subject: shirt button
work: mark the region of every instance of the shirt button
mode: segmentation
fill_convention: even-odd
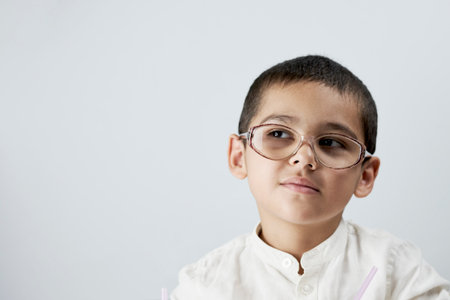
[[[287,258],[285,258],[282,262],[283,267],[288,268],[292,265],[292,263],[291,259]]]
[[[301,290],[301,291],[304,295],[308,295],[309,294],[313,291],[313,287],[311,285],[307,284],[303,286]]]

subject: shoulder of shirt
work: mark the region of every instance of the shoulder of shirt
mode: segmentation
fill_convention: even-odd
[[[346,226],[349,236],[350,237],[354,237],[359,240],[363,242],[373,242],[377,244],[373,246],[378,245],[382,247],[397,248],[401,248],[408,247],[418,249],[414,244],[406,240],[400,238],[391,233],[384,230],[378,229],[374,229],[361,226],[351,221],[345,221]]]
[[[439,299],[448,299],[450,286],[448,281],[444,279],[425,261],[419,248],[412,243],[383,230],[369,229],[348,221],[345,221],[350,242],[361,251],[367,253],[374,262],[378,260],[378,264],[384,261],[384,265],[387,293],[392,296],[392,299],[437,299],[439,294]]]
[[[358,246],[364,249],[371,248],[368,252],[374,255],[381,255],[386,258],[387,269],[388,273],[394,273],[399,271],[398,267],[395,266],[401,261],[407,261],[412,268],[423,263],[423,259],[421,250],[416,245],[409,241],[400,238],[384,230],[367,228],[354,223],[350,221],[346,221],[347,228],[350,240],[358,244]],[[399,269],[405,269],[404,267]]]
[[[250,232],[239,236],[219,247],[209,252],[197,261],[182,268],[179,273],[179,278],[180,284],[183,282],[189,282],[196,281],[206,286],[213,282],[224,263],[228,267],[233,258],[237,256],[245,250],[248,244],[249,239],[251,236]]]

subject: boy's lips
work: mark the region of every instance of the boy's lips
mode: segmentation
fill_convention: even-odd
[[[287,188],[296,192],[308,194],[314,194],[319,192],[319,190],[312,182],[307,179],[303,177],[292,177],[282,181],[280,184],[281,185]]]

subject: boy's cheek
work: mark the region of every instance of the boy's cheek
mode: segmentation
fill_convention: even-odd
[[[321,181],[326,183],[325,192],[327,192],[336,195],[344,195],[349,198],[354,192],[358,184],[360,178],[359,173],[352,170],[329,170],[332,172]]]

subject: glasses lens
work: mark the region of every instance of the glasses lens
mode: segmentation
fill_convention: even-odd
[[[286,127],[279,125],[265,125],[256,128],[253,130],[252,143],[253,148],[262,155],[272,159],[282,159],[288,157],[295,149],[299,143],[300,138],[297,133],[290,129]]]
[[[344,136],[338,135],[324,135],[317,138],[314,142],[314,149],[318,160],[323,164],[328,167],[335,168],[345,168],[351,166],[356,163],[359,159],[361,154],[361,147],[358,143],[351,139]]]

